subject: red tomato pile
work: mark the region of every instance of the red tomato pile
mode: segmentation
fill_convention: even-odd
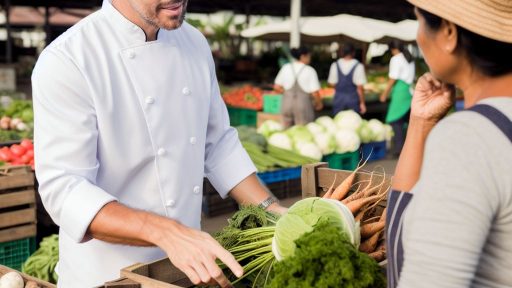
[[[261,89],[248,85],[239,88],[234,89],[223,94],[223,98],[226,104],[233,107],[243,108],[255,110],[263,110],[263,92]]]
[[[9,147],[0,148],[0,160],[7,163],[11,165],[30,165],[34,170],[34,155],[33,144],[31,140],[25,139],[19,144],[15,144]]]

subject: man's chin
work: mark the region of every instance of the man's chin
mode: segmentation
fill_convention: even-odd
[[[172,20],[167,19],[166,21],[162,21],[162,23],[161,28],[167,30],[174,30],[179,28],[182,26],[184,19],[185,18],[182,18],[178,19],[170,19]]]

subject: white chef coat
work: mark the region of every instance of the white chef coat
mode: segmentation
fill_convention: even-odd
[[[298,61],[293,62],[295,63],[288,63],[283,66],[276,77],[275,84],[282,86],[286,90],[290,90],[293,86],[296,81],[298,74],[298,83],[304,92],[309,93],[313,93],[321,89],[320,84],[317,73],[314,68]]]
[[[399,53],[391,58],[390,62],[389,71],[389,75],[388,75],[390,79],[401,80],[408,84],[412,84],[415,78],[415,65],[414,61],[408,62],[403,54]]]
[[[115,245],[87,237],[86,231],[93,218],[106,203],[116,200],[129,207],[153,212],[176,220],[189,227],[200,228],[203,176],[207,177],[223,197],[237,184],[256,170],[239,141],[236,131],[230,127],[227,111],[220,95],[210,48],[202,34],[186,23],[179,29],[172,31],[160,30],[157,41],[145,42],[145,33],[122,15],[106,0],[102,9],[81,21],[48,46],[41,55],[32,76],[35,117],[35,135],[36,173],[40,184],[39,189],[45,207],[60,228],[59,287],[93,287],[118,277],[120,269],[138,262],[148,262],[166,255],[159,249]]]

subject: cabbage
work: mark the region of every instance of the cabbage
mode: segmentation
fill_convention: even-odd
[[[326,130],[327,129],[323,126],[317,123],[313,122],[306,124],[306,127],[309,131],[311,134],[316,135],[321,134],[319,133],[324,133]]]
[[[294,255],[296,246],[294,242],[304,234],[313,230],[318,223],[328,223],[333,226],[338,227],[344,232],[351,243],[356,247],[360,245],[359,223],[356,222],[351,212],[345,205],[340,202],[335,200],[314,197],[301,200],[290,207],[286,214],[281,217],[277,223],[274,235],[272,241],[272,251],[277,260],[281,260]]]
[[[380,121],[376,119],[372,119],[367,123],[368,128],[372,131],[373,138],[373,142],[380,142],[385,140],[386,138],[386,131],[383,123]]]
[[[363,121],[360,115],[352,110],[348,110],[340,112],[335,116],[334,121],[339,129],[349,129],[353,131],[357,131],[361,125]]]
[[[257,133],[261,134],[266,138],[270,137],[273,133],[283,131],[284,129],[282,124],[274,120],[266,120],[266,121],[262,123],[260,127],[257,129]]]
[[[276,132],[269,137],[268,142],[269,144],[282,149],[288,150],[292,150],[293,146],[292,145],[292,141],[288,135],[282,132]]]
[[[300,142],[296,147],[296,152],[303,156],[319,161],[321,160],[323,155],[321,150],[315,143],[311,142]]]
[[[323,117],[319,117],[316,121],[316,123],[321,125],[325,128],[327,132],[334,135],[337,131],[338,129],[333,119],[327,116],[321,116]]]
[[[292,127],[285,132],[293,141],[294,143],[297,142],[313,142],[313,136],[305,126],[301,126],[297,125]]]
[[[332,135],[328,133],[322,133],[315,135],[315,142],[318,146],[323,154],[324,155],[326,155],[334,153],[337,147],[335,137]]]
[[[364,119],[358,131],[358,133],[360,137],[362,143],[368,143],[373,142],[373,134],[371,129],[368,125],[368,121]]]
[[[354,152],[358,150],[360,146],[361,142],[361,141],[358,135],[354,131],[346,129],[345,129],[338,131],[335,136],[336,141],[337,145],[336,152],[337,153],[341,154],[349,152]]]

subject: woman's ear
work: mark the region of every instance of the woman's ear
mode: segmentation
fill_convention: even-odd
[[[451,54],[455,53],[456,50],[458,45],[458,30],[455,24],[454,23],[443,20],[443,23],[440,30],[442,39],[441,39],[444,44],[443,50],[447,53]]]

